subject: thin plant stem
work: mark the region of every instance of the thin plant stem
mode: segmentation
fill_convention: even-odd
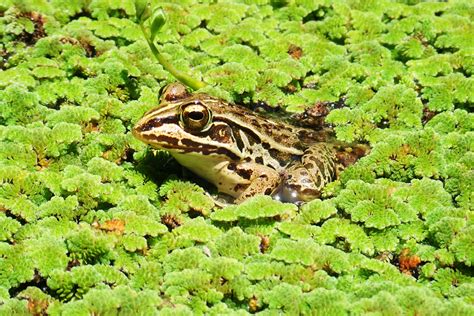
[[[153,54],[158,61],[163,67],[166,70],[182,83],[191,88],[195,90],[205,87],[206,83],[196,79],[180,71],[173,66],[158,50],[154,43],[150,40],[146,30],[143,24],[144,23],[140,23],[140,27],[149,46]]]

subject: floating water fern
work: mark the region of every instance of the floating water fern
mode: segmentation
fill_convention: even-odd
[[[164,68],[167,71],[184,84],[196,90],[204,87],[206,83],[195,79],[174,67],[174,65],[161,53],[159,51],[154,42],[154,41],[160,30],[166,22],[166,18],[165,13],[160,9],[156,9],[152,13],[148,1],[136,1],[135,4],[136,14],[140,28],[153,54],[157,60]],[[148,26],[145,24],[148,19]]]
[[[150,1],[150,6],[130,0],[53,1],[3,1],[0,6],[0,314],[190,314],[217,314],[280,313],[473,315],[473,290],[473,154],[472,3],[468,1],[445,2],[303,1]],[[369,141],[373,151],[343,172],[339,180],[327,187],[325,197],[298,207],[259,196],[232,207],[218,208],[202,187],[184,174],[165,152],[154,152],[130,135],[131,126],[148,110],[156,106],[158,90],[176,79],[156,60],[152,46],[182,73],[207,81],[190,87],[236,102],[261,103],[296,113],[318,102],[333,102],[335,108],[328,117],[340,141]],[[161,25],[161,12],[166,15],[166,24]]]

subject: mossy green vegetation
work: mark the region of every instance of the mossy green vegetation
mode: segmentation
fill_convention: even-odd
[[[208,84],[199,91],[244,104],[261,102],[296,113],[318,102],[336,102],[340,105],[327,116],[340,141],[367,142],[373,150],[325,188],[324,197],[299,207],[258,196],[237,206],[218,208],[197,179],[189,180],[166,152],[155,152],[133,138],[129,130],[145,111],[156,106],[160,88],[175,80],[154,58],[140,30],[133,0],[50,1],[3,0],[0,5],[0,314],[102,315],[153,314],[275,314],[281,311],[291,314],[474,315],[474,173],[473,94],[474,10],[472,1],[434,2],[402,1],[266,1],[151,1],[151,8],[161,8],[168,20],[154,40],[161,53],[180,71]]]

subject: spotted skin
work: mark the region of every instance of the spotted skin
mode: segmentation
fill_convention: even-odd
[[[242,189],[241,193],[237,197],[234,202],[236,203],[240,203],[248,198],[253,196],[257,194],[263,194],[270,195],[279,185],[281,181],[279,174],[269,167],[263,165],[252,163],[245,163],[239,165],[236,170],[237,174],[241,174],[244,179],[248,179],[248,184],[244,187],[235,189]]]
[[[283,183],[280,188],[275,194],[278,199],[291,202],[308,201],[320,197],[321,192],[325,185],[330,182],[336,179],[338,166],[336,159],[336,152],[331,145],[324,143],[317,143],[307,149],[302,156],[300,161],[296,161],[287,168]]]
[[[135,137],[157,149],[167,150],[179,163],[201,177],[216,185],[219,191],[235,198],[235,202],[239,203],[252,196],[259,194],[272,195],[281,200],[292,202],[306,201],[319,197],[324,186],[337,178],[341,168],[351,164],[361,156],[357,151],[344,151],[351,146],[344,145],[337,147],[325,130],[313,130],[297,127],[284,122],[276,121],[242,107],[202,94],[190,94],[182,86],[172,86],[165,89],[160,106],[149,111],[143,117],[134,127],[132,132]]]

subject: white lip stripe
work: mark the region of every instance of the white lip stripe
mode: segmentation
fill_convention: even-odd
[[[174,148],[172,144],[169,149],[165,146],[166,142],[165,143],[159,142],[155,140],[151,137],[148,139],[142,137],[144,141],[148,143],[158,149],[173,150],[180,151],[184,151],[187,146],[183,145],[182,140],[185,138],[196,143],[198,149],[199,148],[213,147],[216,148],[224,148],[236,156],[242,159],[242,154],[239,150],[235,144],[226,144],[211,140],[208,138],[198,137],[191,134],[185,133],[180,127],[175,124],[163,124],[157,129],[141,133],[144,135],[148,135],[153,136],[157,134],[174,139],[178,139],[177,144],[185,148]],[[218,154],[209,154],[212,155],[221,156]],[[158,132],[162,130],[167,132]]]

